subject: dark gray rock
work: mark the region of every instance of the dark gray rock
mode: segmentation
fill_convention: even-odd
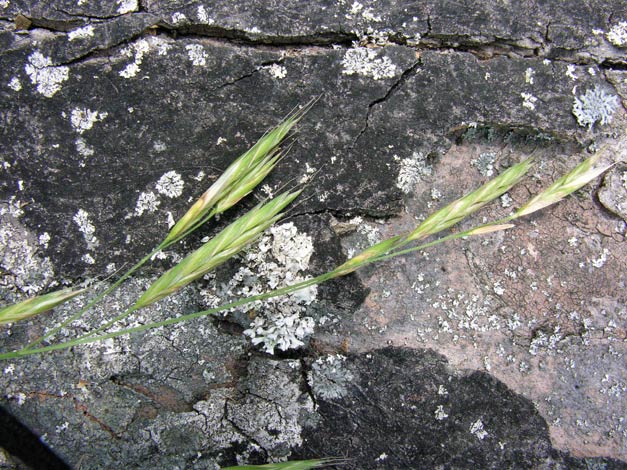
[[[320,98],[299,125],[290,153],[266,182],[271,193],[310,178],[301,203],[288,214],[300,233],[312,238],[314,256],[302,276],[321,273],[345,259],[340,238],[359,250],[392,233],[393,226],[372,218],[399,216],[397,229],[407,229],[441,202],[451,200],[494,171],[537,151],[540,163],[535,179],[513,196],[517,203],[565,170],[580,151],[610,141],[616,158],[624,161],[625,46],[621,39],[627,12],[623,1],[554,2],[258,1],[252,3],[110,0],[41,2],[0,0],[0,199],[0,296],[6,304],[53,288],[101,278],[144,255],[162,239],[169,226],[235,157],[298,105]],[[581,455],[625,457],[622,353],[624,322],[624,221],[599,209],[588,194],[567,207],[548,232],[540,232],[545,218],[538,216],[515,250],[534,255],[521,261],[477,240],[465,254],[441,248],[433,258],[387,265],[367,288],[363,284],[379,267],[319,287],[317,300],[301,313],[315,319],[317,335],[301,349],[265,356],[242,335],[261,306],[235,313],[231,322],[207,319],[59,353],[2,364],[2,404],[73,465],[82,468],[211,468],[240,461],[261,463],[274,459],[351,454],[353,468],[558,466],[624,468],[610,459],[579,460],[556,448],[575,450]],[[95,311],[56,336],[58,340],[79,335],[128,306],[156,274],[258,200],[260,192],[152,264]],[[125,327],[200,310],[241,265],[233,263],[181,294],[124,321]],[[509,389],[485,373],[460,372],[409,339],[416,351],[376,348],[417,335],[448,357],[476,368],[478,350],[486,367],[515,356],[516,365],[503,365]],[[83,297],[57,313],[0,330],[3,351],[19,347],[76,310]],[[436,343],[448,335],[434,310],[456,302],[485,323],[473,331],[447,317],[463,346]],[[598,199],[611,211],[624,217],[624,166],[618,165],[607,177]],[[530,387],[524,378],[549,368],[559,383],[538,379],[536,386],[555,389],[547,396]],[[548,333],[572,354],[565,373],[548,343]],[[342,358],[317,354],[352,351],[353,344],[365,353]],[[515,333],[499,326],[518,322],[518,313],[528,323]],[[540,260],[551,260],[560,276],[539,268]],[[493,290],[504,286],[516,313]],[[377,315],[362,321],[361,303]],[[574,107],[589,92],[598,98]],[[585,344],[594,332],[597,344]],[[442,383],[449,395],[436,393]],[[489,330],[493,318],[500,328]]]
[[[552,448],[546,424],[529,401],[516,394],[487,374],[479,372],[465,372],[449,368],[445,359],[431,351],[419,351],[400,348],[388,348],[347,358],[334,366],[352,376],[342,392],[325,397],[328,386],[316,393],[316,376],[312,382],[318,411],[321,417],[316,427],[304,431],[304,443],[297,456],[325,455],[346,458],[347,462],[339,468],[356,469],[407,469],[430,468],[464,469],[477,468],[553,468],[586,469],[596,466],[600,468],[627,468],[627,464],[609,459],[578,459]],[[335,385],[339,382],[336,372]]]

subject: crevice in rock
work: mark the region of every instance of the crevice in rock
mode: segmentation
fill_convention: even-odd
[[[367,131],[370,125],[370,119],[372,110],[375,106],[388,100],[398,88],[408,80],[416,71],[421,64],[422,61],[418,60],[414,63],[400,75],[398,79],[390,86],[384,96],[376,99],[368,104],[368,108],[366,114],[364,126],[355,138],[349,148],[349,150],[353,150],[361,138]]]
[[[237,424],[233,419],[229,417],[229,404],[231,400],[227,399],[224,404],[223,419],[227,421],[233,428],[234,430],[245,438],[254,445],[258,447],[264,454],[264,458],[267,459],[269,455],[268,450],[264,448],[261,444],[255,437],[250,435],[247,431]]]
[[[311,400],[313,404],[315,410],[318,406],[316,398],[312,388],[309,382],[308,377],[309,368],[307,365],[305,360],[301,358],[300,360],[301,370],[301,376],[304,390],[307,394]]]
[[[327,32],[301,36],[280,36],[258,35],[242,30],[212,25],[193,24],[174,27],[159,21],[156,26],[158,31],[175,39],[180,38],[209,38],[222,40],[242,46],[255,47],[264,46],[278,48],[302,48],[314,46],[323,47],[343,46],[350,47],[358,38],[355,33],[335,32]]]
[[[265,61],[255,67],[255,69],[233,80],[227,81],[216,87],[211,90],[211,94],[217,92],[229,86],[232,86],[242,81],[252,77],[260,72],[264,67],[268,67],[272,65],[278,65],[282,63],[284,59],[278,59],[276,60]]]
[[[81,413],[89,420],[93,422],[99,426],[103,430],[108,433],[111,437],[117,440],[121,439],[121,436],[117,433],[108,425],[90,412],[87,406],[74,398],[73,400],[76,411]]]

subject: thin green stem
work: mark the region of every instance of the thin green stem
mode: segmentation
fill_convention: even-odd
[[[179,236],[169,241],[164,240],[148,254],[127,271],[115,282],[72,316],[67,319],[57,326],[31,342],[22,349],[29,350],[56,334],[62,329],[73,322],[78,319],[86,312],[119,287],[123,282],[140,268],[147,262],[151,260],[153,256],[178,242],[188,235],[193,232],[216,215],[216,211],[212,210],[200,221],[195,224]],[[127,311],[93,331],[91,331],[81,337],[90,337],[105,329],[109,328],[112,324],[129,315],[133,310]]]
[[[105,290],[94,298],[86,305],[73,315],[40,337],[31,342],[22,349],[29,350],[51,337],[65,327],[81,317],[86,312],[99,302],[106,296],[112,292],[123,282],[136,271],[153,257],[158,252],[168,247],[171,244],[165,244],[163,242],[150,253],[143,258],[127,271],[115,282]]]
[[[402,255],[412,253],[416,251],[423,250],[444,242],[457,239],[472,235],[472,233],[480,229],[491,227],[493,226],[505,224],[517,218],[518,217],[514,214],[486,224],[479,225],[464,231],[450,234],[427,243],[422,244],[417,246],[389,253],[369,259],[364,265],[389,259]]]
[[[0,354],[0,360],[16,358],[41,353],[65,349],[75,346],[113,338],[179,323],[215,314],[250,303],[288,294],[308,287],[322,283],[342,275],[342,272],[336,269],[308,280],[269,292],[245,298],[217,307],[160,321],[96,336],[94,334],[103,330],[133,312],[135,309],[130,309],[104,325],[82,337],[69,341],[35,349],[31,348]],[[382,261],[430,247],[450,240],[462,238],[481,228],[502,224],[517,218],[515,214],[490,223],[477,226],[462,232],[451,234],[433,241],[410,248],[386,254],[364,261],[359,267]]]
[[[161,321],[113,332],[98,336],[93,336],[83,337],[76,339],[39,348],[23,349],[17,351],[0,354],[0,360],[13,359],[20,357],[53,351],[65,349],[82,344],[86,344],[134,333],[145,331],[151,329],[170,325],[214,314],[250,303],[288,294],[313,285],[319,284],[338,276],[334,270],[311,279],[266,293],[237,300],[237,301],[214,308]]]

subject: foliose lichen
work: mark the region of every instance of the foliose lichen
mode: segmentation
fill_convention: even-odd
[[[591,129],[598,121],[601,125],[610,123],[613,115],[618,107],[618,97],[605,91],[601,86],[595,85],[594,89],[588,89],[583,95],[575,96],[572,111],[580,126]]]
[[[348,393],[348,386],[354,380],[354,376],[345,365],[346,357],[338,354],[318,358],[312,365],[310,370],[307,375],[308,382],[314,394],[322,399],[331,400],[340,398],[344,396]]]
[[[305,272],[309,265],[309,260],[313,253],[313,245],[311,237],[304,233],[300,233],[293,222],[272,227],[266,235],[262,236],[259,242],[247,250],[241,258],[243,264],[224,286],[215,284],[203,292],[207,304],[213,308],[226,300],[252,296],[306,280]],[[313,333],[315,324],[311,317],[303,316],[308,306],[317,299],[317,286],[312,286],[287,295],[253,303],[247,306],[246,311],[253,307],[256,316],[244,333],[256,345],[260,345],[268,353],[273,354],[276,348],[285,350],[303,347],[305,338]]]

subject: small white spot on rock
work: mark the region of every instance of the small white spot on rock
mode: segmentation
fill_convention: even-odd
[[[191,61],[194,66],[205,66],[206,64],[207,54],[204,49],[202,45],[198,44],[192,44],[185,47],[187,51],[189,60]]]
[[[153,149],[157,152],[162,152],[166,150],[167,148],[167,146],[161,141],[155,141],[153,145]]]
[[[204,6],[200,5],[197,10],[197,15],[199,22],[207,24],[213,24],[214,20],[208,16],[207,12]]]
[[[140,70],[140,66],[143,60],[144,56],[149,50],[150,46],[147,40],[141,39],[124,50],[122,53],[128,56],[134,56],[134,61],[129,64],[118,74],[124,78],[130,78],[135,77]]]
[[[342,73],[345,75],[354,75],[356,74],[372,78],[376,80],[391,78],[395,76],[397,72],[397,68],[388,57],[377,58],[377,50],[363,47],[355,47],[346,51],[342,63],[343,69]]]
[[[179,12],[175,12],[174,14],[173,12],[171,19],[173,24],[178,25],[183,24],[188,22],[187,18],[183,13]]]
[[[183,190],[184,184],[180,174],[175,171],[169,171],[160,177],[156,184],[156,188],[157,192],[161,194],[170,198],[173,198],[181,196]]]
[[[614,25],[606,35],[609,42],[618,47],[623,47],[627,46],[627,21],[623,21],[615,25]]]
[[[436,408],[435,413],[435,418],[440,421],[446,419],[449,415],[445,413],[444,408],[443,410],[443,405],[440,405]]]
[[[166,222],[169,230],[171,228],[175,225],[176,222],[175,221],[172,213],[168,211],[167,213],[167,217]]]
[[[118,8],[117,12],[120,14],[124,14],[132,12],[138,10],[138,1],[136,0],[118,0],[117,2]]]
[[[479,419],[473,423],[470,428],[470,433],[474,434],[478,439],[482,440],[489,435],[488,434],[485,430],[481,419]]]
[[[523,98],[523,101],[522,106],[526,108],[531,110],[535,110],[536,108],[535,103],[537,102],[537,98],[531,94],[523,92],[519,95]]]
[[[89,217],[89,213],[83,209],[79,209],[75,215],[74,214],[73,220],[78,227],[79,231],[84,234],[83,235],[89,247],[96,247],[99,245],[99,241],[95,236],[95,227],[91,221]]]
[[[8,84],[8,87],[17,92],[18,90],[19,92],[22,88],[22,86],[20,80],[16,77],[12,77]]]
[[[82,39],[94,36],[94,28],[91,24],[86,26],[82,27],[69,32],[68,35],[68,40],[73,41],[78,39]]]
[[[535,71],[531,68],[530,67],[526,69],[525,74],[525,82],[529,84],[533,84],[534,83],[534,79]]]
[[[25,65],[25,70],[32,83],[37,86],[37,91],[41,94],[47,97],[51,97],[61,89],[61,83],[69,79],[69,68],[66,66],[52,66],[52,62],[50,58],[44,56],[40,51],[34,51],[28,58],[29,63]]]
[[[604,248],[601,254],[598,258],[591,261],[592,266],[598,269],[602,268],[606,262],[608,257],[609,251],[608,249]]]
[[[88,254],[84,254],[81,258],[81,262],[82,261],[86,264],[91,265],[95,264],[95,260],[92,255]]]
[[[86,143],[86,141],[81,137],[80,137],[75,140],[75,145],[78,153],[84,157],[90,157],[94,155],[94,149]]]
[[[265,67],[268,71],[271,76],[277,79],[282,79],[286,77],[287,75],[287,71],[285,67],[278,64],[272,64],[272,65]]]
[[[48,245],[51,238],[48,232],[45,232],[39,236],[38,239],[40,245],[45,248],[48,248]]]
[[[71,112],[71,123],[76,132],[80,134],[84,133],[87,130],[91,129],[95,123],[102,120],[108,116],[108,112],[103,112],[93,111],[87,108],[74,108]]]
[[[566,76],[572,80],[576,80],[578,78],[575,74],[576,68],[576,66],[571,64],[567,66],[566,75]]]
[[[141,192],[136,203],[135,212],[135,216],[141,216],[145,211],[150,213],[155,212],[160,204],[160,202],[157,197],[153,192]]]

